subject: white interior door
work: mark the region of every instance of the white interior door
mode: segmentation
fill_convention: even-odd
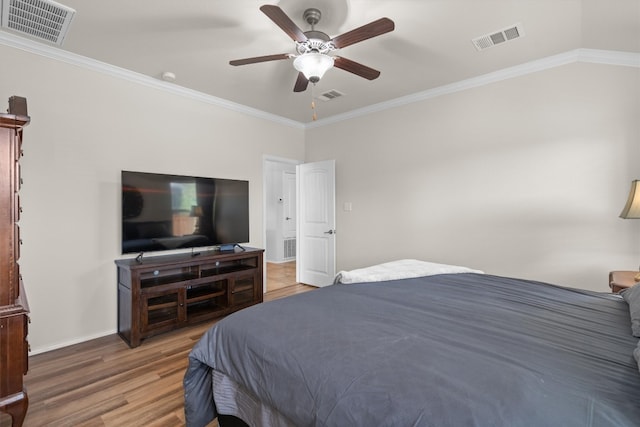
[[[320,287],[332,284],[335,274],[335,245],[336,241],[335,218],[335,160],[296,165],[297,177],[298,233],[297,282]]]

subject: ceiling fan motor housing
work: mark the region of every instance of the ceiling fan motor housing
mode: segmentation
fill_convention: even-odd
[[[319,31],[312,30],[304,33],[307,37],[307,40],[303,42],[296,42],[296,49],[299,55],[312,52],[325,54],[336,49],[329,37],[326,33]]]
[[[313,8],[307,8],[303,14],[303,19],[311,26],[311,30],[304,32],[304,34],[307,38],[306,42],[296,42],[296,49],[299,54],[303,54],[312,52],[325,54],[336,49],[331,40],[331,38],[324,32],[315,30],[315,25],[319,22],[322,15],[319,9]]]

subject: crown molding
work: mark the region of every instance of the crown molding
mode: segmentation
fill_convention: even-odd
[[[309,129],[327,125],[414,103],[442,96],[537,72],[577,62],[602,64],[640,68],[640,53],[587,49],[577,49],[493,72],[479,76],[394,99],[319,120],[315,122],[306,124],[305,128]]]
[[[220,98],[157,79],[146,75],[66,51],[21,37],[0,31],[0,44],[8,46],[34,54],[80,67],[153,88],[163,90],[167,92],[230,110],[295,128],[304,129],[304,124],[299,122]]]
[[[619,51],[602,50],[592,49],[578,49],[577,58],[577,62],[593,63],[611,65],[623,66],[640,68],[640,53]]]
[[[59,61],[78,66],[132,82],[172,93],[181,96],[294,128],[303,129],[315,128],[430,99],[462,91],[564,65],[579,62],[632,67],[640,68],[640,53],[590,49],[577,49],[493,72],[435,88],[386,101],[308,123],[300,122],[180,86],[109,64],[1,31],[0,32],[0,44]]]

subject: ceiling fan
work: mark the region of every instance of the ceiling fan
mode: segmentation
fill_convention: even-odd
[[[325,72],[333,66],[370,80],[376,79],[381,73],[377,70],[340,56],[333,56],[328,53],[394,30],[395,26],[393,21],[385,17],[355,29],[332,38],[323,32],[315,30],[315,25],[320,21],[321,15],[320,10],[313,8],[306,9],[303,14],[303,18],[311,27],[311,31],[302,31],[285,13],[280,7],[273,5],[263,5],[259,9],[285,32],[290,37],[295,41],[297,54],[277,54],[229,61],[230,65],[236,66],[277,60],[281,60],[294,58],[293,64],[295,69],[299,71],[294,87],[294,92],[301,92],[306,90],[309,82],[316,83],[321,79]]]

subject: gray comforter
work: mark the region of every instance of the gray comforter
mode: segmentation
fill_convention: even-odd
[[[212,369],[221,372],[297,426],[640,426],[640,374],[632,354],[639,340],[631,335],[628,306],[620,297],[510,278],[473,274],[453,274],[383,282],[332,286],[258,305],[230,315],[211,328],[192,350],[184,382],[187,426],[203,426],[217,414],[212,392]]]

